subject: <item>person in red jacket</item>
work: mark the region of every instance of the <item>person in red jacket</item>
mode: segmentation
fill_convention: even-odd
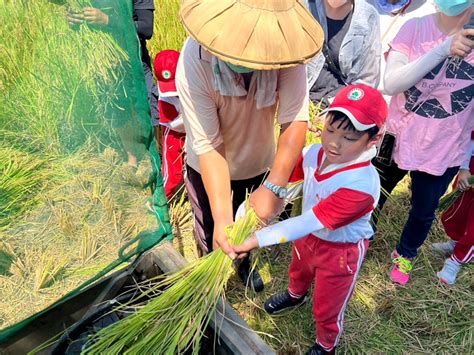
[[[437,274],[440,281],[447,284],[454,284],[458,273],[462,265],[470,262],[474,257],[474,188],[468,181],[471,175],[474,175],[474,132],[471,133],[471,144],[465,161],[461,167],[453,188],[458,188],[462,193],[452,206],[442,214],[441,220],[447,235],[451,238],[448,242],[440,243],[433,243],[432,250],[435,254],[448,257],[445,261],[444,267]]]
[[[173,196],[177,189],[183,182],[183,165],[185,134],[183,120],[181,116],[181,107],[176,87],[175,80],[176,68],[180,53],[174,50],[163,50],[158,53],[154,60],[154,68],[157,79],[159,95],[158,101],[159,119],[159,125],[163,126],[162,133],[162,172],[165,192],[168,200]]]

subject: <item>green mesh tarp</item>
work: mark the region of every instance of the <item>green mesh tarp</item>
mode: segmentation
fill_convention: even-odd
[[[0,292],[0,344],[50,307],[63,302],[122,263],[150,248],[165,238],[172,238],[160,171],[160,160],[153,137],[148,100],[137,33],[132,19],[132,0],[0,0]],[[72,24],[68,22],[68,15],[82,12],[87,7],[98,9],[108,17],[106,23],[92,23]]]

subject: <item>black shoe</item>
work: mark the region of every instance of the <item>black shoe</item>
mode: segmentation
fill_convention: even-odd
[[[259,273],[256,269],[251,270],[250,266],[250,262],[248,258],[242,261],[238,268],[238,273],[239,277],[245,286],[250,285],[254,292],[261,292],[264,288],[264,284]]]
[[[325,354],[331,355],[335,355],[335,349],[333,349],[330,351],[325,350],[322,346],[316,343],[316,344],[311,347],[306,353],[306,355],[327,355]]]
[[[271,315],[277,314],[295,307],[303,305],[308,299],[307,294],[299,298],[293,298],[287,290],[282,292],[275,294],[268,299],[265,303],[264,306],[265,311]]]

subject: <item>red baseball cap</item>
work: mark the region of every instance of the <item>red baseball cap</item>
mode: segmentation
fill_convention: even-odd
[[[160,94],[164,96],[177,96],[177,92],[176,88],[175,79],[176,69],[179,58],[180,52],[173,50],[163,50],[158,53],[155,57],[154,62],[154,68]]]
[[[360,131],[364,131],[376,126],[381,128],[384,124],[388,114],[388,108],[385,100],[380,92],[373,87],[363,84],[355,84],[344,87],[340,90],[329,107],[325,112],[338,111],[343,113],[349,118],[356,129]]]

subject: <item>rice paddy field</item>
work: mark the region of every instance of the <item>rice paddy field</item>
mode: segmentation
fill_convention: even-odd
[[[157,228],[157,220],[144,206],[151,193],[145,188],[152,169],[150,161],[139,143],[131,148],[129,142],[140,142],[140,137],[130,137],[130,125],[147,129],[130,107],[125,106],[125,112],[136,120],[119,125],[122,116],[109,113],[123,111],[122,83],[119,74],[130,59],[127,53],[116,46],[116,40],[107,33],[84,28],[72,33],[64,19],[64,8],[41,0],[15,2],[0,0],[0,142],[0,330],[44,308],[91,277],[116,258],[118,249],[139,233]],[[409,210],[410,182],[408,177],[399,185],[382,212],[376,237],[370,247],[355,291],[346,313],[345,331],[338,349],[340,353],[361,354],[441,353],[472,354],[474,350],[474,282],[471,265],[463,268],[454,287],[440,284],[435,275],[445,261],[431,255],[429,248],[431,243],[447,239],[440,223],[436,220],[428,239],[415,263],[412,281],[405,287],[396,287],[389,282],[390,255],[399,237]],[[302,354],[314,343],[314,332],[310,302],[296,310],[272,318],[263,311],[263,304],[269,296],[287,287],[287,272],[291,257],[291,245],[283,245],[262,250],[252,254],[267,286],[260,295],[245,288],[235,276],[230,278],[225,297],[254,330],[280,354]],[[180,49],[185,36],[177,16],[179,0],[156,0],[154,36],[148,44],[152,56],[162,49]],[[170,202],[169,211],[173,227],[175,248],[190,262],[198,257],[193,235],[193,216],[185,191],[181,189]],[[143,158],[135,167],[127,163],[127,154],[130,150]],[[310,132],[307,143],[317,141],[316,137]]]

